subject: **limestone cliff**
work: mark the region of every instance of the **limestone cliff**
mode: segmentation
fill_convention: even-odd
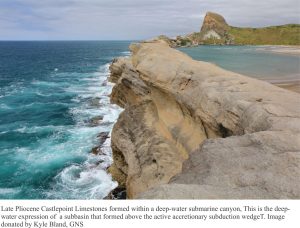
[[[272,26],[261,28],[246,28],[236,27],[228,25],[224,18],[220,15],[212,12],[208,12],[205,17],[202,25],[200,33],[194,33],[188,37],[191,38],[189,39],[198,41],[199,44],[231,44],[242,45],[246,44],[257,45],[267,45],[265,44],[274,45],[300,45],[300,39],[299,35],[300,31],[300,25],[294,24],[285,25],[277,26]]]
[[[201,33],[203,34],[203,39],[213,38],[220,39],[226,35],[228,31],[229,27],[223,16],[220,15],[212,12],[207,12],[204,18],[204,19],[200,32]]]
[[[196,61],[162,42],[147,42],[131,45],[132,56],[128,58],[119,58],[112,63],[110,81],[116,83],[111,94],[111,100],[125,109],[114,126],[112,134],[112,145],[114,162],[109,170],[121,186],[126,186],[128,198],[229,198],[233,199],[258,198],[300,198],[300,115],[299,94],[282,89],[265,82],[224,70],[210,63]]]

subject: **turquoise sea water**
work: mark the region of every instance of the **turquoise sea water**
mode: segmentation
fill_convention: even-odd
[[[130,42],[116,42],[103,41],[99,42],[0,42],[0,198],[34,199],[38,198],[63,199],[96,199],[105,197],[109,191],[117,185],[104,170],[111,163],[111,155],[109,138],[103,145],[103,155],[94,155],[90,153],[91,149],[99,144],[98,134],[102,132],[109,132],[120,111],[117,106],[109,104],[109,96],[112,86],[107,82],[108,66],[114,57],[128,55],[128,46]],[[94,126],[90,121],[94,116],[104,118],[99,126]]]
[[[109,64],[114,57],[128,55],[128,46],[130,42],[104,41],[74,42],[0,42],[0,199],[100,199],[106,196],[117,185],[105,171],[111,162],[110,138],[105,141],[102,148],[103,154],[97,155],[90,153],[91,149],[100,143],[97,135],[102,132],[110,132],[121,110],[118,106],[109,104],[109,96],[112,86],[107,80]],[[290,56],[259,52],[253,47],[232,47],[202,46],[195,48],[182,48],[181,50],[189,54],[196,59],[213,62],[227,69],[257,77],[280,78],[299,73],[299,58]],[[96,118],[103,118],[99,125],[91,124],[91,119]]]
[[[296,79],[300,80],[300,56],[281,54],[277,54],[269,52],[263,50],[264,48],[260,46],[197,46],[199,47],[185,48],[178,48],[196,60],[211,62],[225,69],[243,74],[249,76],[273,82],[287,81]]]

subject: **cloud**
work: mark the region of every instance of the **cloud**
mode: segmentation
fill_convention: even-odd
[[[230,24],[237,26],[259,27],[264,26],[291,23],[299,23],[299,0],[266,0],[262,1],[238,0],[221,0],[217,1],[205,0],[187,0],[183,1],[171,0],[42,0],[0,0],[0,39],[95,39],[143,39],[152,37],[161,34],[172,36],[179,34],[186,34],[195,31],[199,31],[202,21],[206,11],[214,11],[223,15]]]

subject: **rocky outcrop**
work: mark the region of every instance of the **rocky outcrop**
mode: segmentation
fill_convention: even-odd
[[[237,27],[228,25],[224,17],[216,13],[211,12],[207,12],[204,18],[200,31],[196,32],[186,35],[182,36],[178,36],[172,39],[165,36],[160,36],[154,39],[159,40],[163,40],[167,42],[172,47],[184,47],[195,46],[204,44],[213,45],[300,45],[300,24],[290,24],[275,26],[271,26],[259,28],[243,27]]]
[[[220,39],[225,36],[228,31],[229,27],[223,16],[220,15],[216,13],[211,12],[207,12],[204,18],[204,19],[200,32],[202,33],[203,37],[203,39],[213,38]]]
[[[160,35],[160,36],[153,38],[150,40],[145,42],[162,42],[160,41],[167,43],[170,47],[174,48],[181,47],[188,47],[197,46],[198,44],[198,43],[193,41],[191,37],[185,36],[176,36],[176,38],[170,38],[164,35]]]
[[[119,58],[112,63],[110,81],[116,83],[111,94],[111,100],[125,109],[114,126],[112,134],[112,145],[114,162],[109,170],[122,187],[127,187],[127,198],[203,198],[229,198],[233,199],[258,198],[300,198],[300,116],[299,95],[258,80],[224,70],[210,63],[196,61],[161,41],[159,42],[147,42],[131,45],[132,56],[128,58]]]
[[[185,36],[177,36],[176,38],[172,39],[166,36],[162,35],[157,37],[153,39],[153,41],[162,40],[169,44],[170,47],[186,47],[195,46],[201,44],[233,44],[233,38],[228,32],[230,27],[222,16],[216,13],[211,12],[207,12],[205,16],[201,27],[200,32],[193,33]]]

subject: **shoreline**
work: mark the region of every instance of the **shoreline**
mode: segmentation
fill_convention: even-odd
[[[257,44],[251,45],[253,44],[237,45],[230,45],[212,44],[198,44],[200,45],[181,46],[175,47],[178,48],[191,48],[199,46],[246,46],[257,47],[256,51],[267,52],[277,54],[282,54],[294,56],[299,56],[300,58],[300,45],[263,45]]]
[[[296,80],[298,81],[289,82],[285,82],[271,83],[272,84],[279,87],[293,92],[300,93],[300,80]]]
[[[258,80],[269,82],[269,83],[284,89],[286,89],[293,92],[300,93],[300,77],[296,77],[294,78],[282,80],[278,79],[260,79]]]
[[[254,76],[248,73],[243,73],[249,77],[268,82],[279,87],[295,92],[300,93],[300,74],[299,69],[297,73],[287,74],[285,74],[280,76],[276,76],[272,75],[261,77],[263,76]],[[300,50],[300,46],[298,45],[232,45],[235,46],[249,46],[254,48],[254,51],[260,53],[258,54],[265,53],[270,53],[276,55],[284,55],[285,57],[289,56],[296,57],[300,57]],[[212,63],[214,63],[210,61],[196,58],[195,60],[200,61],[207,61]],[[198,45],[198,47],[201,46],[213,46],[211,45]],[[194,47],[179,47],[182,48],[190,48],[192,49]],[[239,73],[232,69],[231,69],[232,72]],[[190,56],[192,56],[185,52],[183,52]],[[225,46],[223,45],[215,45],[218,46]],[[227,46],[233,46],[231,45],[224,45]],[[181,49],[177,50],[181,51]]]
[[[300,46],[298,45],[252,45],[254,46],[258,46],[257,51],[269,52],[277,54],[285,54],[295,56],[300,56]]]

